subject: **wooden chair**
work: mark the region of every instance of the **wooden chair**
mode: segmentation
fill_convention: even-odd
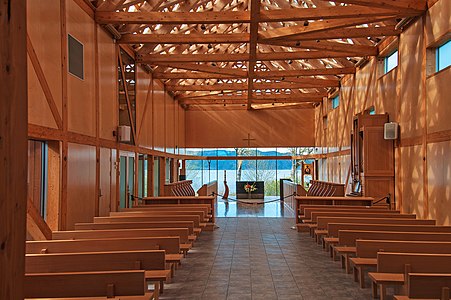
[[[77,299],[116,299],[133,300],[145,300],[155,298],[154,293],[147,291],[145,283],[145,271],[141,270],[129,270],[125,271],[84,272],[43,273],[26,274],[24,280],[24,294],[26,299],[35,298],[72,298],[77,297]]]

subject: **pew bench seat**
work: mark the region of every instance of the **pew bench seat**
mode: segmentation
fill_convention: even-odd
[[[328,235],[328,230],[326,229],[315,229],[314,232],[314,236],[317,243],[321,243],[323,237]]]
[[[342,266],[342,268],[345,268],[347,274],[349,274],[351,269],[350,270],[349,259],[350,257],[355,255],[356,251],[356,247],[348,246],[341,246],[337,247],[333,247],[335,252],[340,258]]]
[[[380,299],[383,300],[386,294],[386,285],[397,285],[401,286],[405,284],[404,274],[400,273],[387,273],[373,272],[369,272],[368,275],[372,281],[372,294],[373,298],[378,298],[378,289],[379,291]]]
[[[340,242],[338,237],[324,237],[323,240],[323,249],[326,249],[326,251],[330,251],[330,256],[335,259],[335,254],[333,250],[333,247]]]
[[[55,298],[53,297],[49,299],[50,298],[25,298],[25,300],[77,300],[145,300],[158,299],[156,298],[155,298],[153,293],[146,293],[145,295],[139,296],[127,296],[107,297],[80,297],[60,298]]]
[[[350,264],[352,265],[352,269],[354,280],[355,282],[359,282],[359,284],[361,288],[365,288],[365,282],[364,278],[365,270],[366,268],[377,267],[377,258],[370,258],[352,257],[354,258],[349,258]]]
[[[158,293],[162,294],[164,290],[164,282],[169,282],[171,277],[172,270],[146,270],[145,273],[145,277],[146,281],[155,282],[159,282],[159,288],[158,285],[155,285],[155,289],[158,289],[158,291],[154,291],[158,294]]]

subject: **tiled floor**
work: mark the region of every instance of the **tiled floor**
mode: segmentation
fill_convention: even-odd
[[[332,262],[328,255],[304,233],[299,233],[289,228],[294,224],[294,220],[290,218],[272,218],[239,217],[235,218],[218,218],[217,223],[220,228],[213,232],[203,232],[183,263],[182,267],[177,272],[172,283],[165,286],[165,291],[161,299],[286,299],[309,299],[313,300],[330,299],[371,299],[371,293],[369,288],[362,290],[353,281],[350,275],[345,274],[338,262]]]

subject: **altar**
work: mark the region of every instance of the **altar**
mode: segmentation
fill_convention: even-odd
[[[239,199],[263,199],[264,197],[264,181],[236,181],[236,198]],[[248,190],[254,190],[252,191],[246,191],[246,185],[248,188]]]

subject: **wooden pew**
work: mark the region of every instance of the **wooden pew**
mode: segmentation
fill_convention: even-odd
[[[451,242],[439,242],[417,241],[401,241],[379,240],[356,240],[356,257],[350,258],[350,262],[353,267],[354,280],[359,282],[361,287],[364,288],[365,284],[364,278],[365,268],[377,267],[377,253],[381,251],[386,252],[417,253],[451,253]]]
[[[436,220],[413,219],[399,218],[399,219],[395,216],[392,218],[357,218],[335,217],[317,217],[317,229],[315,229],[314,234],[317,238],[318,241],[321,240],[321,237],[328,234],[327,227],[328,223],[349,223],[372,224],[392,224],[415,225],[436,225]]]
[[[137,250],[164,250],[166,263],[169,264],[173,272],[181,262],[183,256],[180,252],[180,244],[179,237],[144,237],[139,238],[129,238],[107,239],[73,240],[56,240],[34,241],[26,241],[26,254],[63,253],[86,252],[99,252]]]
[[[194,229],[194,222],[190,221],[175,221],[167,222],[161,221],[159,222],[128,222],[106,223],[75,223],[75,230],[91,230],[114,229],[127,229],[150,228],[188,228],[190,236],[195,234]]]
[[[307,220],[311,219],[311,216],[312,212],[339,212],[372,213],[376,213],[380,212],[389,213],[399,214],[401,212],[398,210],[391,210],[384,208],[380,209],[368,208],[364,207],[346,208],[333,207],[333,208],[327,207],[329,208],[305,208],[304,211],[304,215],[300,216],[301,221],[302,220]]]
[[[137,215],[133,216],[125,216],[103,217],[94,217],[94,223],[115,223],[120,222],[118,223],[139,222],[155,222],[184,221],[190,221],[194,223],[194,228],[200,228],[201,225],[199,216],[195,215],[163,215],[165,216],[152,215],[140,216]],[[195,232],[199,232],[198,230],[194,230]]]
[[[207,209],[206,213],[210,214],[212,213],[211,206],[210,204],[162,204],[152,203],[150,204],[141,204],[135,205],[131,208],[120,208],[119,211],[135,210],[139,210],[151,208],[171,208],[175,207],[179,208],[198,209],[198,208]]]
[[[330,197],[312,196],[301,196],[295,197],[296,203],[296,207],[298,207],[305,204],[310,205],[332,205],[337,206],[341,205],[356,206],[371,206],[375,198],[369,197],[344,197],[340,196],[336,197],[334,196]],[[299,216],[296,219],[296,224],[300,223]]]
[[[144,211],[159,211],[178,210],[182,210],[187,212],[192,211],[203,211],[206,217],[210,219],[211,219],[212,215],[211,215],[209,206],[207,205],[202,206],[192,205],[186,206],[174,204],[175,205],[167,205],[163,206],[157,205],[145,205],[137,206],[130,208],[120,208],[119,211],[122,212]]]
[[[416,219],[416,214],[408,214],[392,213],[384,211],[374,210],[370,212],[315,212],[315,211],[311,213],[311,219],[309,220],[310,224],[308,224],[309,230],[312,236],[314,231],[317,227],[317,219],[320,217],[346,217],[351,219],[354,218],[397,218]],[[306,220],[303,221],[306,222]]]
[[[304,213],[305,208],[338,208],[347,209],[351,208],[360,209],[364,208],[371,209],[389,209],[388,205],[364,206],[366,205],[326,205],[306,204],[300,204],[298,210],[298,215],[302,216]]]
[[[384,231],[407,232],[438,232],[451,233],[451,226],[408,225],[396,224],[362,224],[340,223],[328,223],[328,231],[331,236],[338,236],[339,230],[351,230],[374,231]],[[334,251],[340,255],[342,255],[342,261],[347,273],[351,272],[350,271],[349,258],[350,255],[355,255],[356,251],[355,247],[344,246],[346,247],[334,247]]]
[[[409,300],[413,299],[434,300],[438,299],[443,300],[450,300],[451,278],[451,274],[415,273],[409,273],[407,277],[407,296],[403,296],[395,295],[394,298],[396,300]]]
[[[144,216],[149,215],[147,216],[175,215],[198,215],[201,223],[205,223],[209,221],[209,220],[206,216],[203,211],[191,211],[187,212],[182,209],[180,210],[168,209],[166,210],[160,210],[156,211],[152,210],[132,211],[122,212],[110,212],[110,216],[136,216],[134,215]],[[205,227],[205,224],[203,224],[202,227]]]
[[[372,288],[373,296],[377,298],[378,286],[381,300],[385,299],[386,295],[386,285],[395,285],[400,286],[404,285],[408,273],[445,273],[450,272],[451,260],[451,254],[435,254],[413,253],[401,253],[379,252],[377,256],[377,272],[369,272],[368,274],[372,282]]]
[[[56,231],[52,233],[52,238],[56,240],[59,239],[90,239],[113,238],[120,238],[143,237],[155,237],[174,236],[179,237],[180,243],[180,248],[183,253],[186,253],[190,248],[191,250],[192,245],[189,241],[188,236],[189,236],[187,228],[156,228],[152,229],[125,229],[103,230],[90,230],[68,231]]]
[[[210,208],[210,213],[212,216],[211,221],[207,225],[206,230],[214,230],[215,226],[215,208],[216,196],[200,196],[196,197],[188,196],[181,197],[173,196],[164,196],[162,197],[149,197],[143,198],[142,202],[147,205],[170,204],[184,204],[182,205],[191,204],[208,204]]]
[[[25,273],[49,273],[72,272],[112,271],[125,270],[144,270],[146,280],[160,283],[155,285],[155,292],[158,296],[159,290],[163,291],[164,282],[169,280],[171,271],[166,269],[165,256],[164,250],[136,250],[134,251],[91,252],[69,253],[37,254],[26,254],[25,259]]]
[[[84,299],[106,299],[141,300],[146,300],[154,298],[154,293],[147,291],[145,283],[145,271],[141,270],[130,270],[126,271],[85,272],[69,273],[46,273],[26,274],[24,280],[24,295],[26,299],[39,298],[59,298]]]

